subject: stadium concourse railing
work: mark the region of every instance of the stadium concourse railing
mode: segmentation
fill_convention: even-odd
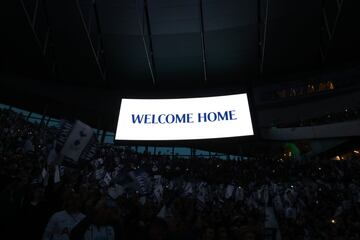
[[[258,88],[256,93],[258,101],[264,104],[271,102],[282,101],[284,100],[289,101],[289,100],[309,96],[326,94],[330,92],[349,89],[360,88],[360,85],[358,80],[360,76],[360,66],[353,66],[344,69],[332,70],[334,71],[323,73],[319,72],[315,74],[313,73],[302,75],[287,76],[286,81],[282,81],[281,84],[268,84]]]
[[[288,141],[290,140],[313,139],[338,138],[360,136],[360,120],[355,120],[351,121],[337,123],[333,123],[315,126],[298,127],[282,128],[273,127],[264,129],[261,130],[262,137],[266,139],[273,140],[284,140]]]

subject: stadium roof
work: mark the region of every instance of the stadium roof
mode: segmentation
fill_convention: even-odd
[[[5,61],[2,71],[38,78],[44,75],[48,80],[48,73],[55,81],[76,84],[86,84],[123,89],[157,86],[166,88],[183,87],[236,85],[248,85],[250,81],[260,82],[272,77],[278,77],[285,74],[323,69],[327,67],[337,66],[358,61],[360,52],[359,42],[358,13],[357,1],[329,0],[298,0],[294,1],[246,0],[124,0],[120,1],[110,0],[49,1],[41,0],[23,1],[3,0],[1,11],[4,26],[2,36],[7,40],[2,45]]]

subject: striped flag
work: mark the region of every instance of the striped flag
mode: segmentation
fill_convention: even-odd
[[[150,188],[150,180],[148,175],[144,170],[138,169],[139,170],[129,172],[128,174],[134,182],[137,190],[142,196],[147,195],[149,194]]]

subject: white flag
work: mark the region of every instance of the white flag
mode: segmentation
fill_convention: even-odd
[[[142,206],[143,205],[146,203],[146,196],[142,196],[139,198],[139,202]]]
[[[239,186],[239,187],[236,188],[235,195],[235,201],[243,201],[244,197],[244,195],[243,188]]]
[[[55,166],[54,179],[54,183],[56,183],[60,182],[60,174],[59,165],[57,165]]]
[[[113,178],[117,177],[120,171],[120,167],[116,166],[118,167],[115,167],[114,171],[111,173],[111,177]]]
[[[287,219],[291,219],[295,220],[296,218],[296,210],[293,208],[289,206],[289,207],[286,208],[284,214]]]
[[[265,206],[267,206],[269,198],[269,189],[267,185],[265,185],[263,189],[263,195]]]
[[[232,197],[234,189],[234,186],[232,185],[228,185],[226,188],[225,194],[225,198],[228,199]]]
[[[184,188],[184,195],[187,196],[191,195],[193,194],[193,190],[191,182],[187,182]]]
[[[108,191],[109,196],[113,198],[113,199],[117,199],[118,197],[123,195],[124,193],[124,189],[121,185],[115,184],[115,185],[109,188]]]
[[[161,184],[162,178],[162,176],[160,175],[155,175],[153,176],[154,180],[154,184],[156,185]]]
[[[26,139],[24,146],[24,148],[23,146],[25,152],[34,152],[34,146],[31,140],[30,139]]]
[[[104,173],[105,175],[105,171],[104,167],[101,168],[96,170],[95,173],[95,178],[96,180],[100,180],[102,177],[103,179]]]
[[[278,228],[278,224],[274,210],[272,207],[266,207],[265,214],[265,228]]]
[[[266,207],[265,212],[265,229],[276,229],[276,235],[275,239],[277,240],[281,240],[281,236],[279,228],[277,219],[273,208],[271,207]]]
[[[58,155],[55,149],[56,148],[52,148],[49,152],[47,159],[47,163],[48,165],[52,165],[55,164],[58,157]]]
[[[274,206],[276,210],[276,211],[281,212],[283,211],[283,206],[281,198],[279,194],[274,198],[273,202],[274,200]]]
[[[205,203],[206,199],[206,184],[205,182],[201,182],[198,186],[197,199],[203,203]]]
[[[146,195],[149,193],[150,189],[150,180],[148,175],[144,170],[140,169],[137,169],[139,170],[129,172],[128,174],[133,180],[135,184],[137,190],[140,194],[141,195]]]
[[[163,188],[161,184],[157,184],[154,189],[154,195],[157,201],[157,202],[161,202],[163,197]]]
[[[158,219],[159,218],[165,219],[166,217],[166,206],[164,205],[161,209],[157,215]]]
[[[89,142],[91,138],[93,135],[93,131],[91,127],[77,120],[74,125],[71,132],[64,145],[61,151],[61,154],[77,162],[82,152]]]
[[[43,168],[41,174],[42,178],[45,179],[47,174],[47,172],[45,168]]]
[[[168,187],[171,191],[172,190],[175,188],[175,184],[173,180],[172,179],[169,183]]]
[[[47,171],[44,167],[41,174],[43,181],[43,185],[46,186],[48,185],[49,176]]]
[[[170,210],[171,209],[169,209],[164,205],[161,209],[157,215],[158,218],[161,218],[166,220],[166,218],[171,217],[173,216]]]
[[[105,175],[104,179],[103,180],[106,185],[109,185],[111,181],[111,177],[109,173],[107,172]]]

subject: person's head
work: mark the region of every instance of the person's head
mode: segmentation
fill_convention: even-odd
[[[203,238],[201,239],[206,240],[211,240],[215,239],[215,232],[213,228],[209,226],[210,227],[205,228],[204,232],[203,233]]]
[[[38,186],[34,188],[31,193],[31,201],[39,201],[37,202],[41,201],[44,196],[44,189],[41,187]]]
[[[98,204],[95,208],[94,214],[93,216],[93,220],[96,225],[101,226],[108,225],[115,221],[119,219],[121,213],[119,208],[116,202],[108,199],[109,200],[100,200],[100,204]]]
[[[246,240],[256,240],[256,234],[253,232],[247,232],[243,235],[243,239]]]
[[[69,212],[72,213],[78,212],[80,209],[81,203],[79,194],[78,194],[74,192],[70,192],[66,194],[65,193],[64,202],[64,209]]]
[[[110,223],[109,218],[110,216],[108,214],[109,212],[106,207],[101,207],[97,209],[96,210],[93,217],[93,221],[95,225],[100,226],[104,226]]]
[[[217,239],[222,240],[226,240],[228,239],[228,235],[227,231],[225,227],[219,227],[218,229],[217,236],[218,234]]]
[[[164,220],[159,218],[155,218],[150,224],[148,232],[148,235],[149,239],[154,240],[161,240],[166,239],[167,235],[168,228],[167,224]]]
[[[244,226],[242,227],[241,227],[239,232],[242,240],[256,240],[257,238],[256,230],[253,228],[249,226]]]

